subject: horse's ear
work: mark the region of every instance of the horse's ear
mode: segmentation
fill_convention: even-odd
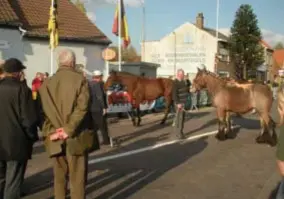
[[[201,70],[198,66],[197,69],[199,73]]]

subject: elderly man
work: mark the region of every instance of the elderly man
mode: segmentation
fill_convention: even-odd
[[[176,111],[175,123],[174,128],[174,132],[176,135],[178,139],[185,139],[183,131],[184,125],[184,115],[185,117],[184,109],[189,93],[189,88],[184,78],[184,72],[181,68],[177,71],[177,75],[175,81],[174,79],[173,92],[173,100],[175,105]]]
[[[70,183],[71,199],[85,199],[85,188],[87,168],[87,154],[93,146],[94,133],[89,126],[88,108],[89,106],[89,89],[87,80],[79,73],[75,69],[76,60],[74,52],[68,49],[60,52],[58,59],[59,67],[58,71],[50,78],[45,81],[44,82],[39,90],[39,96],[41,100],[42,107],[44,114],[44,122],[42,128],[46,148],[53,162],[55,199],[65,199],[66,197],[67,177],[69,177]]]
[[[30,157],[33,143],[38,139],[37,130],[38,115],[32,99],[31,90],[24,84],[20,81],[25,67],[19,60],[12,58],[5,61],[3,68],[5,78],[1,80],[0,89],[0,119],[0,130],[1,128],[0,140],[0,198],[15,199],[20,199],[20,191],[23,181],[27,161]]]
[[[107,107],[106,94],[103,89],[104,85],[102,78],[103,77],[101,72],[97,70],[93,72],[93,80],[90,84],[91,102],[91,109],[94,127],[95,132],[96,131],[100,130],[100,131],[102,135],[102,140],[103,140],[102,144],[106,145],[110,145],[110,140],[108,132],[107,119],[106,120]]]

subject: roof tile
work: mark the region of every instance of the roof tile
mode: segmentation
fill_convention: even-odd
[[[273,53],[273,57],[276,63],[279,67],[282,67],[284,63],[284,49],[278,49],[279,50],[275,50]]]
[[[0,3],[1,10],[0,13],[0,20],[6,21],[13,20],[19,18],[23,26],[27,31],[26,36],[31,37],[37,37],[48,38],[48,30],[47,32],[50,5],[50,1],[46,0],[1,0]],[[109,44],[110,40],[89,20],[87,16],[83,13],[72,3],[68,0],[58,0],[58,15],[59,37],[62,40],[73,40],[98,43],[97,42]],[[3,10],[1,4],[5,5]]]

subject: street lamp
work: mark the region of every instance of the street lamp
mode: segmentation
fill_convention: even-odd
[[[176,32],[175,31],[173,32],[174,38],[174,74],[176,77]]]

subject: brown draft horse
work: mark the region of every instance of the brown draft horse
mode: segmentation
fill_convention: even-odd
[[[170,111],[170,108],[173,102],[172,99],[172,95],[173,81],[168,78],[157,78],[153,79],[139,76],[126,72],[122,72],[112,71],[109,76],[105,84],[105,89],[107,89],[114,84],[118,83],[126,87],[125,91],[126,90],[132,98],[133,113],[136,109],[136,117],[132,114],[132,121],[134,126],[139,126],[141,122],[140,104],[146,101],[152,101],[162,96],[165,98],[166,107],[164,116],[160,124],[164,124],[167,119],[168,115]]]
[[[260,117],[261,127],[261,131],[259,135],[256,139],[256,143],[266,143],[275,146],[277,141],[277,136],[275,130],[275,124],[271,117],[269,113],[273,103],[272,92],[267,85],[247,83],[245,84],[238,84],[237,82],[228,84],[228,82],[215,74],[204,69],[198,69],[198,73],[197,73],[192,85],[194,89],[199,90],[205,88],[207,88],[209,92],[212,96],[213,102],[213,106],[217,107],[218,127],[218,132],[216,136],[217,140],[225,140],[230,137],[231,127],[230,113],[233,112],[233,113],[244,114],[252,111],[254,108]],[[270,133],[270,128],[272,129],[272,136]]]

